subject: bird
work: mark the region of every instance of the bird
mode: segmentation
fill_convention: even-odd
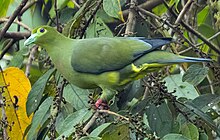
[[[133,81],[143,78],[147,73],[157,71],[166,66],[176,64],[187,62],[211,62],[211,59],[190,57],[178,55],[167,51],[160,50],[160,47],[167,44],[169,44],[174,40],[171,38],[160,38],[148,39],[144,37],[102,37],[96,38],[76,39],[72,39],[65,36],[52,27],[44,25],[33,29],[31,35],[24,43],[25,47],[31,44],[37,44],[46,50],[52,61],[55,67],[68,82],[84,89],[93,89],[98,87],[102,89],[102,93],[95,104],[96,108],[105,108],[108,106],[108,102],[113,98],[117,91]]]

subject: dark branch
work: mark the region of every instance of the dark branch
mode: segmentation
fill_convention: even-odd
[[[10,48],[16,41],[13,39],[12,38],[6,46],[5,46],[0,55],[0,59],[2,59],[3,56],[7,53]]]
[[[16,40],[20,40],[28,38],[31,34],[30,32],[7,32],[4,34],[4,38],[11,38]]]
[[[8,21],[6,23],[2,29],[0,33],[0,40],[2,40],[4,36],[4,35],[7,31],[15,19],[19,14],[22,9],[26,4],[28,0],[22,0],[22,1],[15,11],[14,12],[10,17]]]
[[[149,2],[149,0],[137,6],[140,8],[146,9],[147,10],[151,10],[155,7],[163,3],[163,0],[150,0]],[[129,9],[123,11],[123,15],[124,17],[128,16],[129,12]]]

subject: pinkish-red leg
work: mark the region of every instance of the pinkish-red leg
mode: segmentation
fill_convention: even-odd
[[[105,110],[109,109],[109,107],[107,101],[100,99],[98,99],[95,104],[96,108],[99,109],[107,109]]]

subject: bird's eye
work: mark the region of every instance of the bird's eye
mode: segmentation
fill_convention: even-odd
[[[41,28],[40,31],[42,33],[46,30],[43,28]]]

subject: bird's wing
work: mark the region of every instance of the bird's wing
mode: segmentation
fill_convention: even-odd
[[[133,38],[99,38],[85,39],[77,41],[77,43],[73,43],[74,45],[73,53],[71,59],[71,64],[74,70],[80,72],[84,73],[99,74],[104,72],[111,71],[119,70],[128,65],[132,63],[139,58],[145,54],[152,51],[163,45],[167,44],[171,42],[171,38],[151,39],[147,39],[140,37],[134,38],[136,37],[131,37]]]

